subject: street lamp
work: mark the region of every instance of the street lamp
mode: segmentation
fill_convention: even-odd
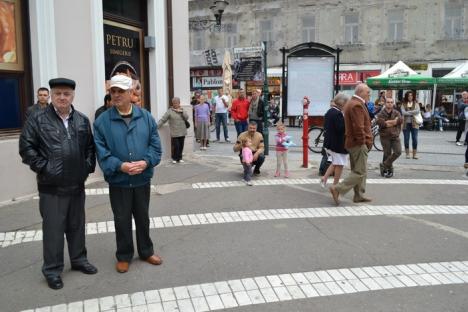
[[[212,31],[216,30],[217,31],[221,31],[221,25],[222,15],[224,11],[229,4],[229,2],[225,0],[215,0],[210,8],[215,18],[214,20],[210,19],[200,20],[202,19],[190,20],[189,25],[191,30],[204,30],[209,29]]]

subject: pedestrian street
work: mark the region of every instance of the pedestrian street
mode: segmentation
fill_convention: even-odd
[[[463,311],[468,305],[466,294],[468,287],[468,205],[466,199],[467,181],[461,171],[439,172],[413,170],[394,179],[382,179],[376,170],[370,169],[367,194],[375,200],[369,204],[354,204],[349,196],[345,196],[340,206],[335,206],[328,191],[320,186],[314,169],[293,171],[290,179],[273,178],[268,165],[250,187],[240,182],[241,172],[234,158],[220,167],[219,160],[202,154],[190,158],[183,164],[162,163],[157,169],[152,189],[150,215],[150,228],[156,251],[165,260],[161,266],[153,267],[135,257],[126,274],[115,273],[115,231],[105,183],[95,183],[87,186],[86,213],[86,239],[89,259],[99,270],[98,274],[90,276],[71,270],[67,259],[63,276],[64,288],[57,291],[49,289],[40,271],[42,260],[41,225],[36,198],[2,205],[0,212],[0,256],[3,264],[1,275],[2,291],[0,297],[4,311],[286,311],[396,311]]]

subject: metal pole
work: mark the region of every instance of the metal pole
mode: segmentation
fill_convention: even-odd
[[[262,44],[263,68],[263,143],[265,146],[265,150],[264,154],[268,156],[270,145],[268,141],[269,136],[268,123],[268,86],[267,63],[267,42],[263,40]]]
[[[335,76],[336,74],[335,80],[336,78],[335,87],[335,96],[340,90],[339,76],[340,60],[340,52],[343,50],[339,48],[336,49],[337,53],[337,64],[336,71]]]
[[[286,93],[287,95],[286,78],[285,69],[286,63],[285,65],[286,57],[286,48],[284,47],[279,50],[282,52],[282,88],[281,93],[282,91],[281,111],[281,120],[284,125],[284,121],[287,101]]]
[[[302,137],[303,155],[303,168],[308,168],[308,146],[309,138],[308,133],[309,127],[308,110],[310,103],[310,102],[307,96],[304,96],[304,97],[302,101],[303,105],[303,133]]]

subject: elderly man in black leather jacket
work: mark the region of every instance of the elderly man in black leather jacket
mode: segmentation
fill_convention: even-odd
[[[97,274],[97,269],[88,262],[85,244],[85,217],[84,206],[85,200],[84,183],[90,173],[94,172],[95,166],[95,148],[89,120],[86,116],[74,109],[72,105],[74,95],[75,81],[64,78],[56,78],[49,81],[52,97],[52,104],[43,110],[37,111],[29,116],[20,136],[19,151],[23,161],[37,174],[37,179],[39,195],[39,207],[43,222],[43,262],[42,271],[50,288],[59,289],[64,286],[60,276],[64,266],[63,254],[64,242],[64,233],[67,240],[71,265],[72,269],[80,271],[86,274]]]

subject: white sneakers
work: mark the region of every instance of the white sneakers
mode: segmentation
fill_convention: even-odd
[[[456,144],[458,146],[463,146],[463,143],[459,141],[457,141]]]

